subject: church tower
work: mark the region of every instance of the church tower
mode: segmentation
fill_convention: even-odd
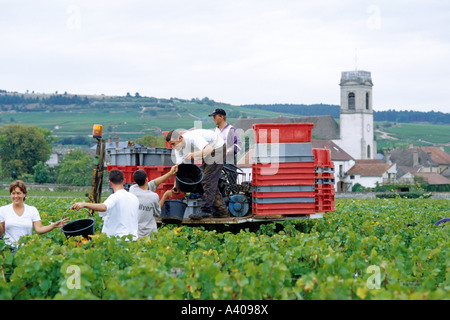
[[[350,71],[342,72],[340,84],[341,90],[340,119],[340,140],[335,142],[340,146],[355,159],[376,159],[376,143],[374,137],[372,99],[372,85],[371,72],[355,70],[357,71]]]

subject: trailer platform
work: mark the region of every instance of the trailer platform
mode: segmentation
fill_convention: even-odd
[[[263,223],[283,221],[294,220],[317,219],[323,218],[323,213],[317,213],[313,214],[293,215],[250,215],[242,217],[238,217],[212,218],[204,218],[200,220],[173,218],[161,218],[157,217],[155,221],[159,224],[165,223],[170,224],[179,224],[192,226],[211,225],[237,225],[251,223]]]

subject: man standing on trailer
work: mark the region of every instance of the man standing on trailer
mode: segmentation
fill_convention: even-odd
[[[213,120],[216,125],[215,132],[221,136],[224,140],[226,144],[226,158],[225,163],[229,164],[236,165],[237,161],[236,157],[237,153],[241,150],[242,144],[236,128],[230,124],[226,122],[226,110],[218,108],[213,111],[209,116],[213,116]],[[237,172],[228,172],[228,178],[230,183],[235,184],[237,180]]]
[[[218,108],[208,115],[213,117],[213,120],[216,125],[215,132],[219,134],[224,140],[226,144],[226,163],[236,164],[236,154],[242,149],[242,144],[236,128],[230,124],[226,122],[226,110]]]
[[[190,219],[199,219],[211,217],[228,217],[229,213],[219,189],[218,184],[225,159],[226,146],[224,141],[221,136],[211,130],[199,129],[184,132],[182,135],[177,131],[171,129],[166,136],[166,141],[174,148],[177,165],[183,161],[190,161],[196,159],[202,159],[202,163],[201,168],[204,174],[202,185],[204,193],[202,199],[201,212],[197,215],[191,215]]]

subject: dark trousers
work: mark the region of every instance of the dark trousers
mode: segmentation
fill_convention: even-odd
[[[219,180],[221,176],[221,172],[225,161],[225,154],[226,148],[224,144],[223,148],[215,149],[212,154],[205,157],[202,161],[202,165],[201,167],[204,174],[204,177],[202,181],[203,193],[201,208],[201,210],[209,213],[221,215],[229,213],[221,194],[218,186]]]

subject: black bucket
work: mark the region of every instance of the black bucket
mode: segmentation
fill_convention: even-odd
[[[194,164],[178,164],[178,170],[176,174],[175,173],[176,179],[176,187],[183,192],[190,192],[195,191],[197,187],[203,179],[204,175],[200,167]]]
[[[174,222],[181,222],[184,216],[185,211],[187,207],[186,203],[179,200],[166,200],[163,205],[161,209],[161,219],[162,221],[167,223]]]
[[[80,219],[71,222],[63,226],[61,229],[64,233],[67,238],[81,235],[85,238],[89,239],[89,235],[94,235],[95,233],[95,227],[94,229],[95,220],[91,219]]]

